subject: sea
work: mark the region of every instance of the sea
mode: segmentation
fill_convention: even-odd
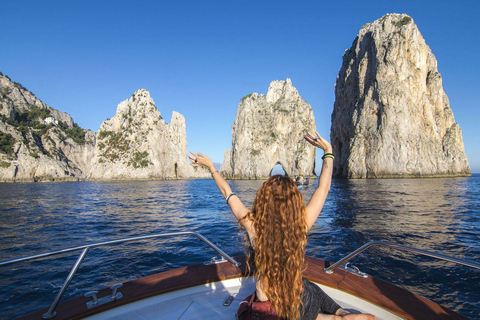
[[[244,254],[242,235],[233,216],[212,179],[192,180],[160,181],[7,183],[0,185],[0,261],[76,246],[136,236],[185,231],[199,232],[231,256]],[[322,213],[310,231],[306,254],[333,262],[370,241],[380,240],[480,262],[480,174],[474,174],[470,177],[451,178],[334,180]],[[472,319],[480,319],[480,270],[388,248],[373,248],[361,254],[351,262],[362,271],[417,293]],[[65,294],[64,300],[106,287],[157,272],[207,261],[218,254],[195,237],[187,236],[173,236],[154,240],[133,242],[90,250]],[[50,305],[80,253],[76,252],[51,258],[0,267],[0,319],[10,319]],[[246,205],[250,206],[262,181],[244,180],[228,182]],[[300,188],[307,202],[319,181],[313,179],[309,186]]]

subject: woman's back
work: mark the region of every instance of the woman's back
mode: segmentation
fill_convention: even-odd
[[[285,176],[276,175],[269,178],[261,187],[258,192],[252,208],[243,219],[249,219],[252,223],[252,227],[248,232],[255,254],[254,260],[255,266],[255,274],[257,278],[257,296],[261,301],[269,300],[274,306],[279,315],[294,319],[299,317],[301,303],[300,294],[303,288],[302,275],[305,260],[304,251],[307,240],[307,230],[305,208],[303,197],[293,180]]]

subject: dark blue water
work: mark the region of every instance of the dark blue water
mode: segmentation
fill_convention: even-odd
[[[107,182],[35,183],[0,184],[0,261],[63,248],[114,239],[157,233],[192,230],[201,233],[229,254],[236,255],[244,253],[237,223],[212,180],[188,180],[183,181]],[[382,240],[478,261],[480,256],[480,174],[469,178],[427,179],[335,180],[322,214],[311,231],[307,248],[308,255],[334,261],[370,240]],[[480,319],[480,271],[388,249],[373,249],[356,258],[353,263],[363,271],[406,288],[435,301],[473,319]],[[217,254],[193,237],[176,238],[145,241],[94,249],[89,252],[67,292],[64,299],[159,271],[206,261]],[[7,319],[23,314],[27,311],[49,306],[76,259],[78,254],[69,254],[58,258],[0,267],[0,318]],[[262,181],[230,181],[232,188],[249,207]],[[307,200],[311,197],[314,186],[301,189]]]

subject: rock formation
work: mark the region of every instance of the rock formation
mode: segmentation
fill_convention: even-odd
[[[307,132],[316,132],[314,115],[311,106],[301,98],[296,88],[292,86],[291,79],[284,81],[272,81],[266,95],[261,95],[253,93],[243,98],[239,104],[235,121],[232,127],[232,149],[226,150],[224,154],[224,162],[220,172],[228,178],[237,179],[264,179],[269,177],[273,167],[277,164],[281,164],[287,176],[299,175],[314,176],[315,148],[304,141],[303,135]]]
[[[133,94],[130,99],[122,102],[118,105],[116,113],[114,117],[103,122],[97,134],[95,158],[94,164],[88,175],[88,179],[100,179],[104,180],[119,179],[176,179],[202,177],[210,177],[209,172],[203,168],[194,168],[188,162],[186,157],[187,151],[187,146],[185,120],[181,114],[173,112],[170,124],[166,123],[161,116],[160,112],[156,107],[148,91],[140,89]]]
[[[90,131],[83,130],[77,126],[69,115],[52,108],[36,98],[33,94],[18,83],[12,81],[7,77],[0,73],[0,181],[14,181],[77,180],[85,178],[84,172],[88,169],[88,160],[83,156],[93,150],[95,134]]]
[[[210,177],[209,172],[203,168],[193,168],[187,160],[185,117],[174,111],[170,125],[165,123],[147,90],[138,90],[130,99],[119,104],[115,116],[102,124],[97,135],[91,131],[81,129],[69,115],[49,107],[20,85],[0,73],[0,182],[29,181],[59,181],[93,179],[91,180],[172,179]]]
[[[332,116],[331,142],[336,156],[334,173],[336,177],[359,178],[450,176],[461,176],[470,175],[470,168],[464,150],[461,129],[455,121],[448,99],[442,88],[442,79],[437,69],[437,61],[411,18],[404,14],[389,14],[374,22],[362,27],[351,48],[347,49],[343,57],[343,64],[336,81],[334,110]]]

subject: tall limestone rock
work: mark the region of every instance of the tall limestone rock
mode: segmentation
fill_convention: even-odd
[[[77,126],[69,115],[52,108],[41,101],[21,85],[0,73],[0,182],[29,181],[47,181],[58,180],[63,181],[80,180],[85,178],[84,172],[89,169],[89,160],[85,155],[93,151],[95,140],[95,134],[89,130],[84,130]]]
[[[261,95],[253,93],[243,98],[239,104],[235,121],[232,127],[232,149],[225,150],[224,162],[220,170],[226,177],[234,179],[264,179],[269,177],[273,167],[277,164],[281,164],[287,175],[299,175],[310,176],[314,175],[315,153],[315,148],[307,143],[303,137],[306,132],[316,132],[314,115],[311,106],[301,98],[296,88],[292,86],[291,79],[284,81],[272,81],[266,95]]]
[[[442,88],[442,79],[437,69],[437,62],[411,17],[404,14],[389,14],[374,22],[362,27],[351,48],[346,51],[343,57],[343,63],[336,82],[334,110],[332,116],[331,140],[336,159],[333,174],[338,177],[357,178],[451,176],[470,176],[470,168],[464,150],[461,129],[455,121],[448,99]]]
[[[181,114],[174,111],[169,125],[163,119],[148,91],[139,88],[128,100],[119,103],[114,117],[103,122],[97,134],[95,157],[94,164],[88,175],[88,179],[108,180],[155,179],[176,179],[210,177],[209,172],[203,168],[193,168],[186,159],[187,147],[185,119]]]

